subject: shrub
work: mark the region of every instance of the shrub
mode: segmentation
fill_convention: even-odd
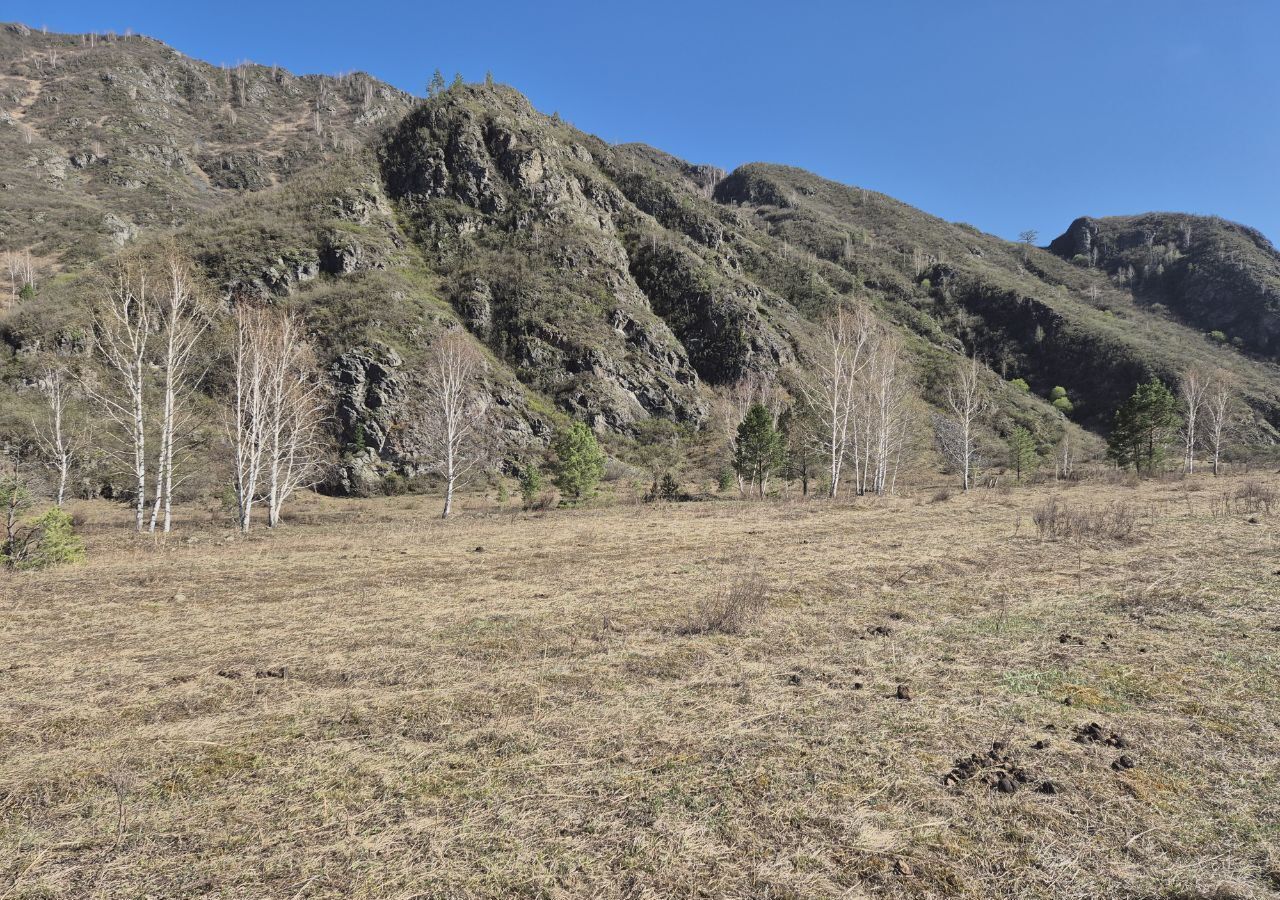
[[[509,493],[505,481],[499,479],[497,487],[497,503],[500,505],[506,505],[509,499]]]
[[[692,617],[681,631],[686,634],[706,634],[711,633],[738,634],[763,614],[768,604],[769,587],[765,578],[757,572],[750,572],[739,576],[728,585],[705,599],[699,604]]]
[[[71,516],[62,509],[55,507],[45,512],[23,534],[16,533],[0,547],[0,561],[8,568],[27,570],[40,569],[56,565],[79,562],[84,559],[84,542],[75,534]]]
[[[571,505],[591,497],[604,471],[605,458],[591,429],[584,422],[574,422],[570,427],[557,434],[552,446],[556,457],[554,483],[564,496],[566,505]]]
[[[1239,502],[1237,506],[1243,506],[1245,512],[1253,513],[1263,512],[1269,515],[1277,500],[1277,495],[1275,490],[1255,480],[1250,480],[1236,490],[1236,498]]]
[[[1012,379],[1009,383],[1013,387],[1023,393],[1028,393],[1030,389],[1029,383],[1022,377]]]
[[[725,493],[734,489],[737,483],[734,471],[729,467],[722,467],[718,473],[717,490],[721,493]]]
[[[661,501],[674,502],[686,499],[686,495],[681,491],[679,482],[669,473],[664,473],[660,478],[656,478],[643,499],[647,502]]]
[[[952,494],[950,490],[946,488],[942,488],[935,492],[931,499],[930,503],[938,503],[945,502],[951,498]]]
[[[1208,333],[1209,338],[1218,343],[1227,343],[1227,337],[1223,331],[1219,330],[1213,330]]]
[[[538,498],[543,486],[543,481],[541,473],[535,464],[529,464],[520,471],[519,478],[520,491],[524,507],[531,508]]]
[[[1112,503],[1104,506],[1073,510],[1056,498],[1051,498],[1032,513],[1032,519],[1041,540],[1076,540],[1099,539],[1123,541],[1132,537],[1137,525],[1137,514],[1131,504],[1123,502]]]

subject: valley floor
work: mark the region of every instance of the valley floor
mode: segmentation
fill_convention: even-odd
[[[117,509],[87,504],[89,561],[61,570],[4,576],[0,591],[0,898],[811,897],[1270,897],[1280,891],[1280,515],[1221,509],[1245,477],[1115,486],[1031,487],[930,501],[932,492],[886,501],[654,505],[540,514],[476,513],[441,524],[434,497],[341,502],[307,497],[284,530],[244,538],[192,511],[164,546],[128,537]],[[1140,520],[1133,541],[1041,542],[1029,516],[1055,490],[1071,508],[1129,502]],[[740,634],[686,634],[696,606],[740,573],[755,569],[772,585],[768,610]],[[972,753],[984,758],[949,785],[942,777]],[[1018,790],[1003,794],[989,783],[1003,776]]]

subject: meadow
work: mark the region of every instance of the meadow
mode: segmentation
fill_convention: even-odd
[[[821,501],[661,503],[533,512],[469,497],[459,519],[440,522],[436,498],[298,499],[280,529],[239,536],[218,511],[183,508],[165,541],[129,535],[126,510],[100,502],[75,505],[89,549],[83,565],[6,574],[0,585],[0,898],[911,897],[1270,897],[1280,891],[1280,561],[1275,475],[1117,483],[1045,484],[951,495],[922,487],[901,497]],[[1053,497],[1060,512],[1124,511],[1124,528],[1049,535],[1036,528]],[[720,616],[734,586],[757,602],[737,619]]]

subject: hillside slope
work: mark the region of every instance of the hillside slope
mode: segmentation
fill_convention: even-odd
[[[1205,334],[1204,283],[1223,285],[1222,241],[1252,240],[1251,270],[1262,275],[1233,295],[1230,305],[1253,312],[1256,338],[1275,320],[1267,263],[1276,255],[1244,227],[1195,225],[1194,264],[1175,280],[1168,265],[1135,288],[1125,257],[1099,251],[1091,260],[1065,238],[1048,249],[1018,246],[963,224],[948,223],[883,195],[779,165],[749,164],[727,175],[642,145],[612,145],[543,114],[516,90],[498,84],[460,85],[422,102],[365,77],[302,77],[249,65],[226,71],[188,59],[149,39],[38,35],[15,26],[0,29],[10,104],[0,125],[0,176],[14,201],[0,219],[2,249],[32,249],[44,268],[37,296],[0,315],[5,380],[17,389],[0,402],[0,425],[25,421],[42,352],[85,355],[89,310],[99,290],[96,262],[174,234],[196,261],[216,307],[251,298],[301,311],[315,332],[335,385],[334,444],[341,460],[333,488],[369,490],[387,473],[413,474],[415,366],[442,328],[464,328],[489,357],[499,443],[509,461],[544,442],[564,414],[586,420],[617,447],[678,433],[706,433],[716,421],[717,399],[745,377],[769,377],[795,389],[810,358],[822,318],[844,301],[863,300],[898,331],[918,373],[925,401],[937,402],[957,353],[976,351],[987,363],[998,413],[988,422],[992,441],[1018,423],[1032,430],[1043,448],[1080,426],[1102,432],[1135,383],[1156,376],[1171,382],[1191,362],[1231,370],[1255,413],[1256,425],[1273,437],[1280,422],[1280,370],[1264,339],[1238,347]],[[1067,234],[1129,254],[1128,238],[1110,237],[1111,219]],[[1056,385],[1067,388],[1076,408],[1068,422],[1046,401]],[[211,397],[219,387],[221,357],[211,343],[208,384]],[[1166,302],[1155,303],[1147,286],[1164,277]],[[1030,394],[1007,383],[1026,379]]]
[[[24,249],[53,266],[84,264],[127,242],[142,229],[175,227],[242,194],[272,186],[311,166],[358,147],[409,109],[412,97],[366,75],[297,77],[279,68],[244,63],[228,69],[193,60],[156,41],[140,36],[43,34],[12,23],[0,29],[0,250]]]
[[[1142,215],[1096,219],[1086,217],[1075,220],[1065,233],[1049,244],[1052,251],[1076,264],[1100,269],[1118,284],[1128,287],[1139,301],[1158,313],[1167,312],[1195,328],[1222,332],[1221,339],[1273,359],[1280,357],[1280,254],[1257,230],[1214,217],[1166,213],[1150,213]]]

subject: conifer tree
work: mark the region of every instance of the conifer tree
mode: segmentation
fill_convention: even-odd
[[[743,479],[757,485],[759,497],[763,498],[766,492],[768,479],[781,465],[783,457],[783,445],[781,437],[775,428],[769,411],[759,402],[752,404],[738,428],[733,467]]]
[[[1020,425],[1013,429],[1008,441],[1009,447],[1009,467],[1014,470],[1017,481],[1021,481],[1024,475],[1032,472],[1038,467],[1039,459],[1034,439],[1030,431]]]
[[[1163,463],[1167,446],[1181,422],[1178,412],[1178,401],[1165,385],[1156,378],[1149,382],[1139,386],[1133,395],[1117,410],[1112,432],[1108,439],[1108,454],[1121,468],[1132,467],[1140,474],[1153,474]]]
[[[568,428],[558,433],[552,444],[556,459],[553,481],[564,497],[564,502],[571,505],[593,496],[596,485],[603,474],[605,458],[591,429],[584,422],[575,422]]]

